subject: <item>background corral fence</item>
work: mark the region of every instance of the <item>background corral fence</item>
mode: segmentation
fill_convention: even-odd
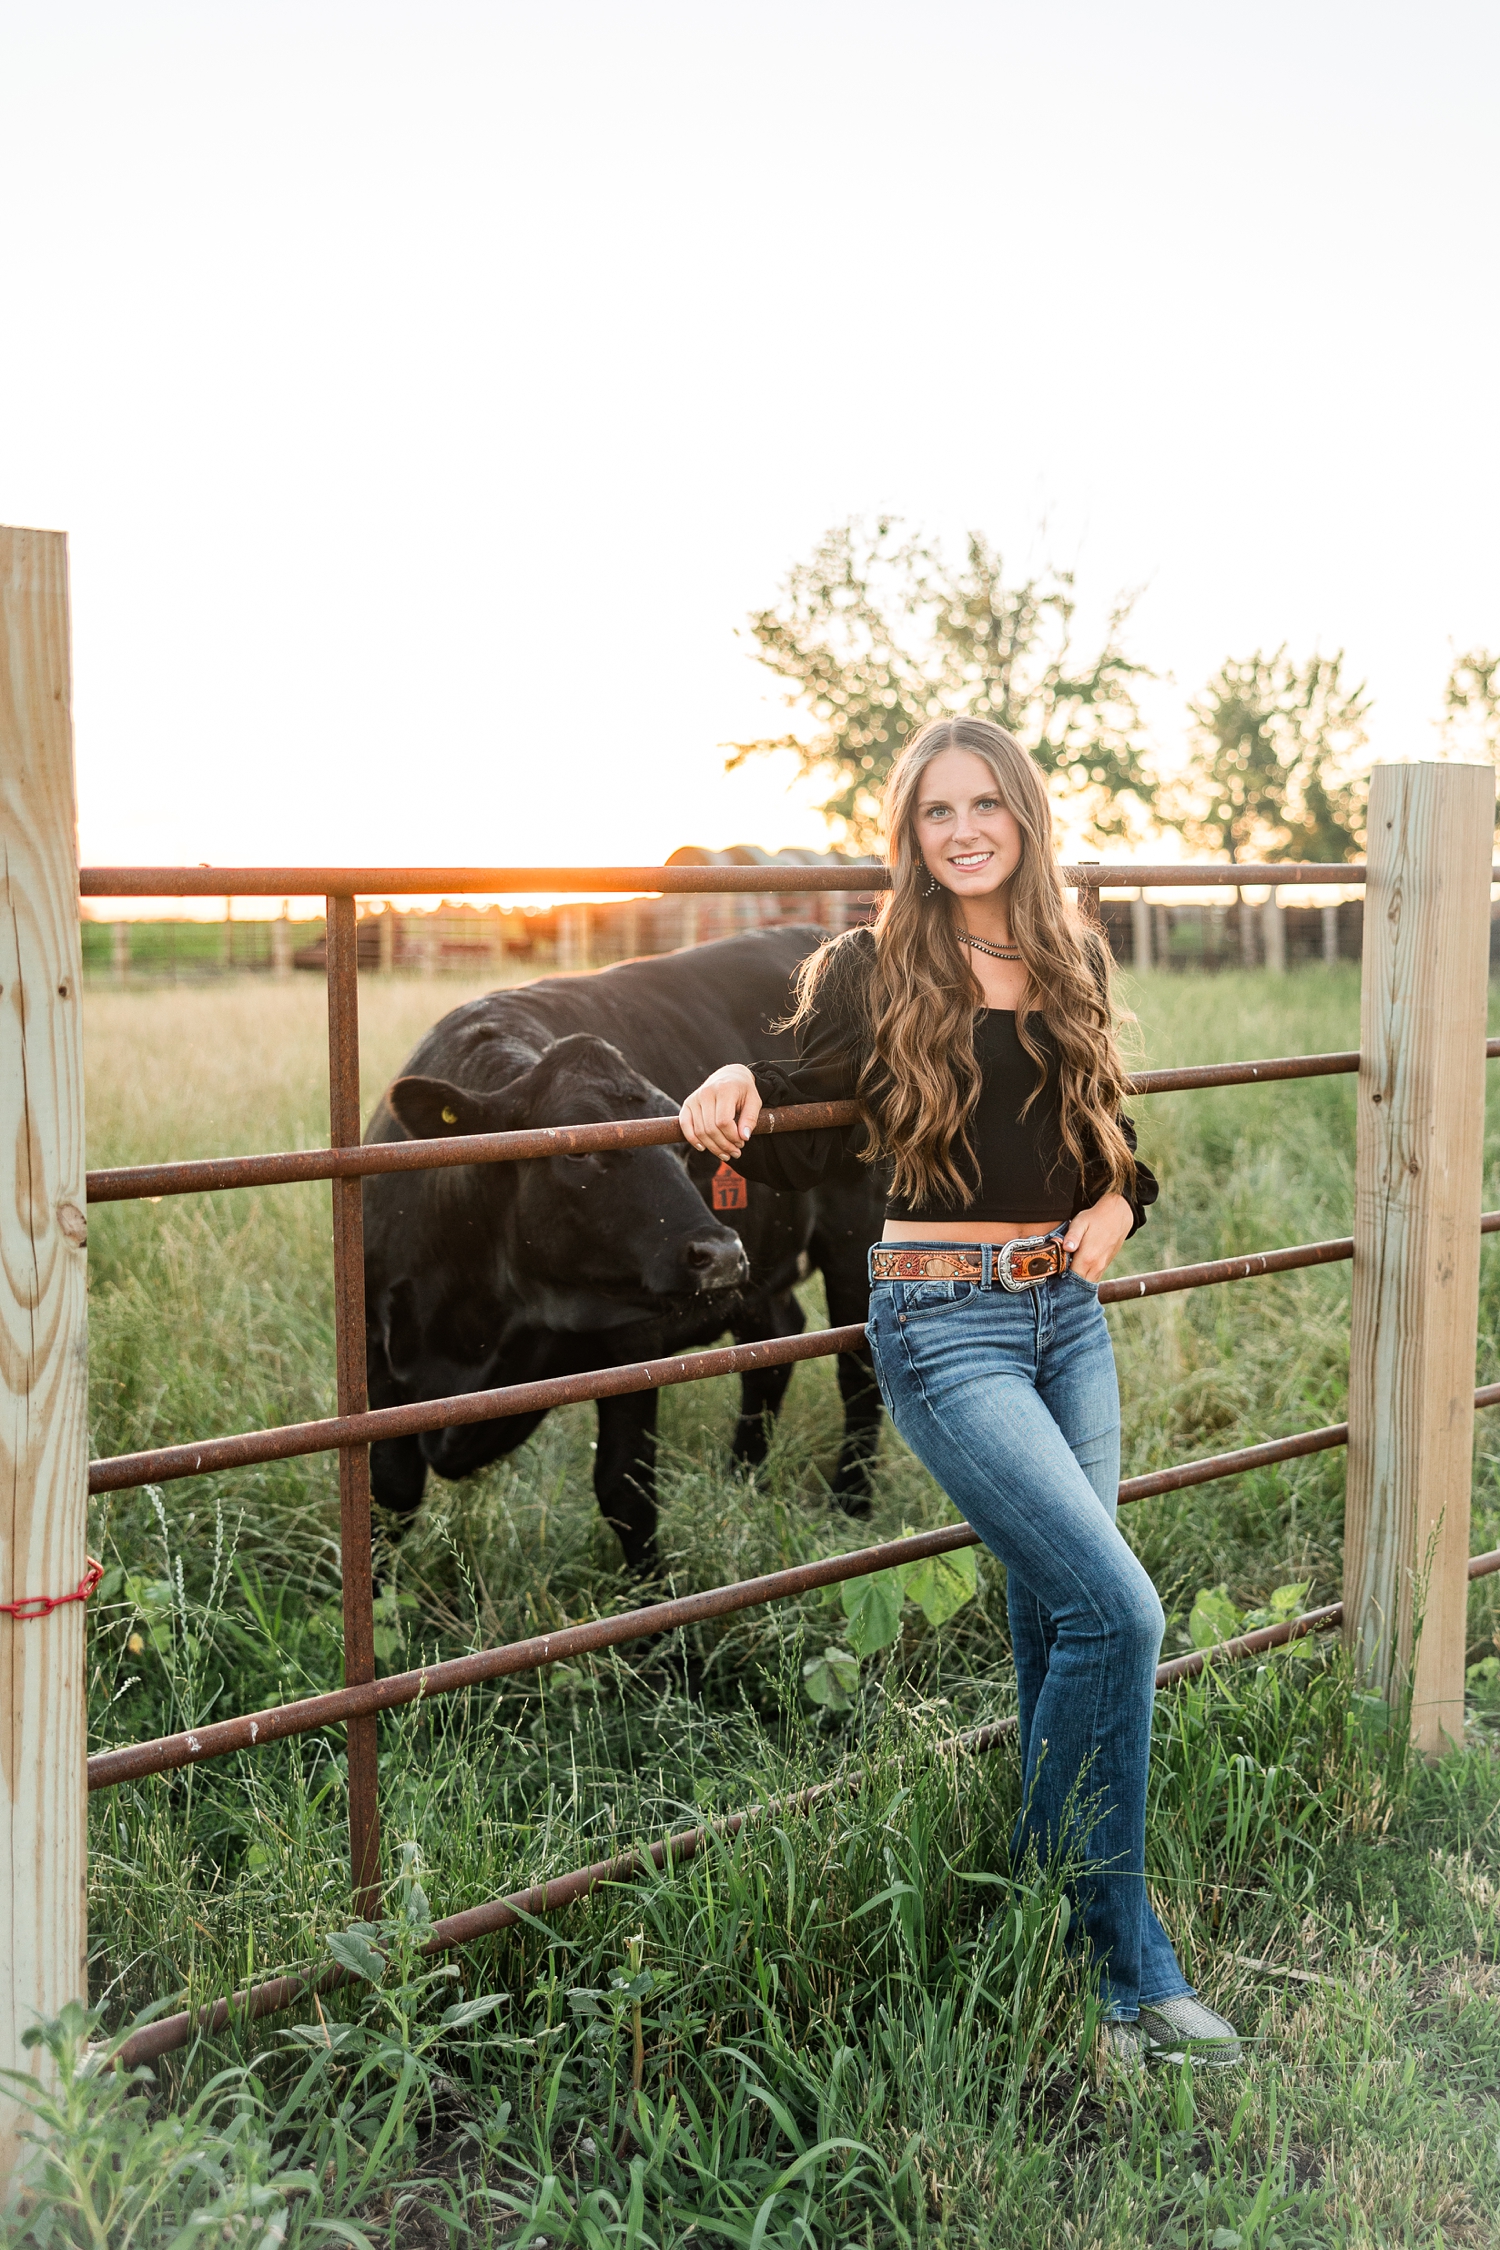
[[[863,1331],[848,1327],[372,1412],[366,1405],[360,1180],[376,1172],[640,1147],[676,1140],[675,1121],[640,1121],[360,1146],[356,897],[589,892],[701,896],[879,889],[869,865],[680,865],[658,868],[77,868],[69,703],[65,540],[58,534],[0,531],[0,827],[6,894],[0,946],[6,1049],[0,1125],[15,1154],[15,1189],[2,1204],[4,1538],[0,1737],[6,1865],[0,1893],[13,1972],[0,2026],[0,2063],[33,2068],[20,2034],[86,1989],[85,1792],[339,1723],[346,1728],[352,1885],[359,1912],[379,1911],[378,1713],[975,1543],[960,1524],[378,1680],[374,1657],[368,1445],[375,1440],[849,1350]],[[1119,1499],[1130,1501],[1347,1445],[1345,1600],[1210,1651],[1231,1659],[1342,1625],[1368,1681],[1387,1694],[1410,1692],[1414,1738],[1430,1754],[1462,1736],[1466,1586],[1500,1555],[1468,1556],[1473,1409],[1500,1403],[1500,1384],[1474,1390],[1480,1240],[1500,1219],[1480,1212],[1486,1035],[1494,781],[1489,767],[1416,764],[1377,768],[1371,793],[1369,866],[1069,867],[1064,878],[1096,905],[1102,889],[1278,883],[1366,886],[1360,1050],[1142,1073],[1134,1094],[1359,1073],[1354,1235],[1105,1282],[1100,1298],[1115,1303],[1353,1259],[1349,1421],[1126,1481]],[[87,1495],[321,1451],[339,1452],[346,1682],[342,1689],[86,1759],[82,1599]],[[85,1173],[78,896],[325,896],[330,1075],[329,1148]],[[86,1461],[85,1204],[323,1178],[331,1181],[338,1413],[329,1419]],[[741,1813],[437,1922],[431,1949],[458,1946],[649,1866],[671,1865],[750,1817]],[[127,2043],[130,2062],[183,2046],[196,2030],[266,2013],[344,1974],[321,1966],[156,2022]],[[768,1113],[759,1131],[849,1123],[852,1103]],[[1162,1665],[1161,1685],[1202,1668],[1201,1653]],[[1004,1721],[959,1739],[974,1751],[1005,1738]],[[15,2158],[13,2137],[0,2146],[0,2177]]]
[[[665,892],[652,896],[482,906],[449,900],[431,909],[400,907],[394,899],[363,898],[358,905],[357,954],[361,974],[497,979],[588,969],[675,950],[787,920],[821,925],[833,934],[872,915],[880,893],[872,888],[793,888],[729,893]],[[1209,901],[1148,896],[1150,885],[1097,900],[1098,923],[1116,960],[1135,969],[1209,974],[1238,967],[1283,972],[1311,963],[1357,962],[1362,955],[1364,902],[1358,896],[1312,904],[1285,903],[1286,869],[1246,866],[1236,888]],[[320,916],[293,921],[290,896],[267,918],[262,900],[240,901],[210,892],[221,919],[85,919],[82,930],[83,973],[94,983],[174,983],[260,973],[289,978],[296,971],[326,972],[326,925]],[[879,884],[878,862],[842,853],[740,845],[715,851],[688,844],[671,854],[664,866],[869,868]],[[1491,906],[1489,951],[1492,975],[1500,961],[1500,902]],[[1257,875],[1276,879],[1264,901],[1245,898]]]
[[[869,890],[818,890],[796,885],[774,891],[665,893],[604,901],[542,901],[524,908],[446,899],[434,908],[399,908],[393,898],[362,899],[355,943],[361,973],[499,979],[513,972],[575,971],[669,951],[784,921],[815,922],[835,933],[871,913],[875,895]],[[294,894],[284,895],[269,914],[239,911],[249,903],[211,889],[215,917],[184,919],[85,919],[81,933],[83,970],[90,979],[127,983],[180,983],[240,974],[289,978],[297,971],[327,972],[327,929],[323,918],[293,919]],[[737,845],[718,852],[688,844],[672,854],[667,866],[868,867],[878,883],[880,863],[837,853]]]

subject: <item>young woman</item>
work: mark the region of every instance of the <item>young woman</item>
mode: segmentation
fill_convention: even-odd
[[[1112,1030],[1107,950],[1071,909],[1055,863],[1049,801],[1040,771],[1009,734],[981,720],[929,724],[902,749],[885,796],[892,887],[872,928],[847,931],[804,964],[793,1022],[799,1065],[730,1065],[712,1074],[680,1110],[687,1141],[774,1185],[810,1186],[844,1145],[888,1164],[892,1182],[883,1241],[871,1249],[870,1340],[882,1393],[898,1431],[1005,1567],[1018,1692],[1024,1807],[1013,1848],[1078,1854],[1081,1923],[1101,1971],[1107,2055],[1128,2068],[1149,2056],[1230,2065],[1240,2058],[1233,2026],[1197,2002],[1145,1894],[1144,1823],[1154,1684],[1164,1620],[1152,1583],[1115,1525],[1120,1442],[1117,1378],[1097,1283],[1158,1192],[1120,1107],[1127,1082]],[[762,1107],[854,1097],[862,1128],[749,1140]]]

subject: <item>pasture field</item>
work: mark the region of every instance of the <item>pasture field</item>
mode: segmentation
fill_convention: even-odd
[[[1006,1862],[1018,1781],[1013,1753],[955,1750],[959,1730],[1011,1709],[1001,1572],[981,1557],[977,1595],[937,1629],[910,1602],[895,1646],[867,1660],[849,1710],[813,1706],[801,1667],[848,1630],[836,1596],[752,1612],[696,1639],[690,1698],[679,1651],[639,1648],[383,1720],[381,1777],[392,1903],[383,1976],[167,2061],[149,2086],[118,2085],[66,2038],[46,2194],[13,2241],[707,2244],[1184,2245],[1209,2250],[1494,2243],[1500,2184],[1500,1607],[1492,1578],[1471,1597],[1471,1743],[1433,1771],[1414,1765],[1329,1647],[1239,1668],[1160,1698],[1148,1873],[1191,1976],[1249,2037],[1243,2073],[1165,2072],[1132,2091],[1100,2089],[1088,2069],[1092,2004],[1066,1954],[1054,1875]],[[316,1458],[101,1500],[90,1541],[112,1572],[90,1615],[91,1744],[108,1746],[337,1684],[340,1642],[336,1467]],[[350,1945],[340,1738],[331,1734],[106,1792],[92,1804],[92,1991],[108,2033],[152,2003],[205,1997]],[[93,1450],[111,1452],[332,1411],[332,1310],[326,1186],[102,1207],[90,1217]],[[93,1165],[324,1142],[326,1051],[321,987],[88,993],[89,1155]],[[591,1407],[555,1414],[521,1453],[462,1486],[434,1486],[379,1609],[381,1659],[390,1670],[634,1603],[590,1492]],[[1342,1417],[1350,1271],[1344,1265],[1115,1308],[1130,1473]],[[752,1478],[727,1467],[732,1390],[718,1382],[663,1394],[663,1547],[675,1589],[704,1587],[949,1519],[949,1506],[887,1431],[872,1522],[851,1527],[826,1497],[838,1426],[832,1363],[798,1369],[768,1463]],[[1138,1270],[1349,1231],[1354,1085],[1334,1080],[1143,1100],[1136,1113],[1164,1198],[1123,1261]],[[1247,1611],[1294,1583],[1311,1606],[1340,1588],[1341,1453],[1132,1507],[1122,1520],[1164,1594],[1172,1654],[1202,1588]],[[1127,980],[1142,1066],[1355,1045],[1357,970]],[[839,1773],[852,1785],[796,1816],[771,1810],[670,1877],[616,1888],[432,1970],[413,1956],[426,1912],[449,1913],[713,1813],[776,1798]],[[366,1107],[455,988],[363,981]],[[1479,1417],[1474,1546],[1500,1543],[1500,1417]],[[1500,1366],[1500,1244],[1483,1263],[1480,1380]],[[1500,1083],[1493,1081],[1486,1206],[1500,1206]]]

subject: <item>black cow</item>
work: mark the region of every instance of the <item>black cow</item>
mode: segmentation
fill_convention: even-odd
[[[716,1160],[678,1146],[374,1176],[363,1185],[370,1404],[400,1404],[630,1362],[708,1344],[727,1329],[742,1343],[798,1333],[806,1324],[792,1287],[815,1267],[822,1269],[833,1323],[863,1322],[867,1314],[866,1245],[880,1234],[882,1185],[867,1166],[844,1158],[813,1193],[795,1194],[748,1182],[746,1208],[717,1217],[709,1206]],[[787,1009],[791,971],[822,937],[815,929],[788,926],[492,994],[455,1009],[427,1034],[376,1109],[368,1142],[675,1114],[681,1099],[717,1065],[790,1053],[790,1039],[768,1028]],[[595,1492],[634,1572],[654,1563],[656,1392],[599,1400]],[[429,1466],[446,1478],[463,1478],[517,1448],[542,1421],[535,1413],[378,1443],[371,1449],[374,1499],[402,1519],[419,1506]],[[846,1424],[833,1492],[850,1514],[865,1514],[881,1409],[869,1362],[861,1352],[837,1362]],[[782,1366],[744,1376],[733,1452],[742,1463],[761,1461],[792,1371]]]

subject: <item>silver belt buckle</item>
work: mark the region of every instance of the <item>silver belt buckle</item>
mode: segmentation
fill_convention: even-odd
[[[1012,1265],[1012,1252],[1018,1249],[1033,1250],[1047,1238],[1025,1238],[1016,1242],[1008,1242],[1000,1246],[993,1260],[993,1274],[1002,1289],[1010,1293],[1021,1293],[1039,1287],[1042,1281],[1050,1277],[1044,1274],[1029,1278],[1014,1277]]]

